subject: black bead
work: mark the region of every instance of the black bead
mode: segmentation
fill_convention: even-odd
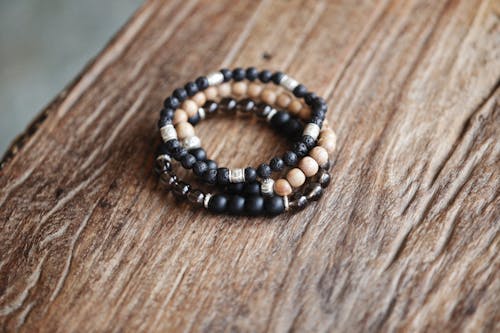
[[[273,171],[279,171],[283,170],[283,169],[285,165],[284,161],[280,158],[278,157],[273,157],[270,162],[270,166]]]
[[[325,100],[321,97],[317,96],[317,97],[313,99],[311,107],[312,106],[314,109],[326,111],[327,109],[327,105]]]
[[[189,169],[193,168],[193,167],[197,160],[196,159],[192,154],[187,153],[186,155],[182,157],[181,163],[184,168]]]
[[[279,196],[273,196],[265,199],[264,205],[266,213],[273,216],[283,213],[285,209],[283,198]]]
[[[187,150],[182,147],[178,147],[173,150],[172,155],[176,160],[181,161],[184,156],[188,154]]]
[[[221,185],[224,185],[229,184],[229,169],[227,168],[218,168],[217,171],[217,183]]]
[[[245,183],[231,183],[227,185],[227,192],[231,194],[239,194],[243,191]]]
[[[198,124],[200,122],[201,118],[198,112],[197,111],[194,115],[188,118],[188,122],[192,124],[194,126]]]
[[[263,164],[260,164],[257,170],[258,175],[262,178],[268,178],[271,174],[272,171],[269,165],[265,163],[261,163]]]
[[[305,208],[308,203],[307,197],[298,193],[296,194],[294,201],[295,207],[293,207],[297,210],[301,210]]]
[[[173,119],[175,113],[175,109],[174,108],[166,107],[160,111],[160,117],[163,118]]]
[[[297,155],[293,152],[292,151],[288,151],[284,153],[283,160],[287,166],[294,166],[298,163],[298,159]]]
[[[218,167],[216,162],[212,160],[207,160],[205,161],[207,164],[208,169],[217,169],[217,167]]]
[[[224,80],[224,82],[227,82],[231,80],[232,78],[232,71],[226,68],[222,69],[219,71],[223,74]]]
[[[269,105],[265,103],[260,103],[253,109],[255,110],[255,114],[259,117],[264,118],[270,113],[273,108]]]
[[[281,81],[284,76],[284,74],[282,72],[278,71],[279,72],[275,72],[272,76],[272,80],[275,84],[279,85]]]
[[[320,127],[322,126],[324,119],[325,118],[318,117],[314,117],[312,118],[311,118],[309,122],[312,123],[313,123],[319,126]]]
[[[175,109],[179,107],[180,103],[178,99],[176,97],[172,96],[171,96],[167,98],[166,98],[164,102],[164,107],[167,108]]]
[[[208,204],[208,210],[215,213],[221,213],[225,211],[226,210],[227,202],[228,201],[226,196],[222,194],[217,194],[210,197]]]
[[[240,81],[244,80],[246,75],[246,71],[242,68],[237,68],[233,70],[233,79],[236,81]]]
[[[292,147],[293,150],[299,159],[307,155],[308,151],[309,151],[307,147],[304,143],[300,142],[296,142]]]
[[[283,129],[285,133],[288,137],[292,139],[296,139],[299,138],[303,131],[303,127],[300,121],[294,117],[293,117],[289,119],[289,121],[284,125]]]
[[[239,215],[243,213],[245,206],[245,198],[239,195],[232,195],[229,199],[227,203],[227,211],[231,214],[235,215]]]
[[[323,193],[323,189],[321,185],[317,183],[310,183],[306,186],[305,193],[307,193],[307,199],[313,201],[319,200],[321,197]]]
[[[158,122],[158,128],[160,129],[165,126],[169,124],[172,124],[172,120],[168,118],[165,117],[161,117]]]
[[[203,161],[198,160],[194,165],[193,168],[194,173],[198,176],[202,176],[208,169],[207,163],[206,163]]]
[[[236,109],[238,111],[244,113],[248,113],[252,111],[255,105],[255,103],[252,99],[248,98],[246,98],[237,102]]]
[[[197,78],[195,82],[196,83],[199,90],[205,90],[209,85],[208,79],[206,77],[202,76],[201,76]]]
[[[307,93],[307,89],[304,85],[300,84],[294,88],[293,93],[296,97],[300,98],[304,97]]]
[[[268,70],[264,70],[259,73],[259,80],[263,83],[267,83],[271,80],[272,76],[272,72],[271,72]]]
[[[160,155],[169,154],[166,143],[162,142],[158,145],[156,152],[157,157],[158,156]]]
[[[174,195],[178,196],[179,197],[186,196],[190,190],[191,186],[185,182],[179,181],[179,182],[172,187],[172,188]]]
[[[316,144],[316,140],[314,140],[314,138],[309,135],[304,135],[303,137],[302,135],[301,141],[306,145],[309,150],[312,149],[315,145]]]
[[[190,97],[194,95],[199,91],[197,86],[196,83],[192,82],[188,82],[184,87],[187,93]]]
[[[253,182],[249,183],[246,183],[243,192],[247,195],[259,195],[260,193],[260,183],[258,182]]]
[[[165,143],[166,148],[170,155],[177,147],[180,147],[180,142],[176,139],[171,139]]]
[[[202,148],[195,148],[190,150],[189,149],[189,153],[193,155],[199,161],[203,161],[205,160],[207,155],[206,154],[205,150]]]
[[[207,115],[215,114],[218,109],[219,105],[214,101],[209,100],[203,105],[203,109],[204,109]]]
[[[331,180],[331,176],[330,175],[326,170],[322,169],[320,169],[318,176],[318,181],[320,185],[324,188],[326,188],[329,184]]]
[[[204,173],[203,178],[203,180],[208,183],[211,184],[215,184],[217,180],[217,169],[209,169]]]
[[[305,101],[307,105],[312,106],[314,99],[318,96],[314,93],[312,92],[308,92],[304,97],[304,101]]]
[[[178,102],[182,102],[188,98],[188,95],[185,89],[183,88],[178,88],[174,90],[173,95],[174,96],[180,101]]]
[[[237,103],[235,99],[229,97],[225,97],[227,98],[224,98],[220,101],[219,106],[222,112],[226,112],[229,113],[235,111],[235,110]]]
[[[192,203],[199,206],[203,206],[204,200],[204,194],[199,190],[190,190],[187,195],[187,199]]]
[[[245,181],[248,182],[252,182],[256,180],[257,174],[256,170],[255,169],[251,167],[246,167],[244,171],[245,175]]]
[[[254,67],[250,67],[246,69],[246,76],[247,80],[253,81],[257,78],[259,74],[258,70]]]
[[[245,203],[245,213],[251,216],[255,216],[263,213],[264,205],[264,200],[262,196],[254,195],[246,198]]]
[[[290,119],[290,115],[288,112],[282,111],[278,111],[271,119],[271,125],[276,129],[282,130],[284,127]]]

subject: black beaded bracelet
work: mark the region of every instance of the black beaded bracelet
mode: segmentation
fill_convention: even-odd
[[[295,80],[280,72],[272,73],[265,70],[259,73],[255,68],[244,69],[238,68],[232,71],[224,70],[210,74],[206,77],[200,77],[193,83],[186,84],[184,88],[175,89],[172,95],[165,100],[159,123],[162,136],[172,156],[183,163],[187,168],[194,166],[195,158],[188,152],[183,149],[173,125],[173,121],[177,108],[189,97],[208,88],[230,80],[241,81],[246,78],[251,82],[258,77],[263,83],[273,82],[292,92],[295,96],[304,98],[305,103],[311,107],[312,117],[304,128],[302,137],[294,142],[293,149],[288,151],[281,157],[275,157],[268,163],[262,163],[256,170],[251,167],[232,171],[225,168],[219,169],[225,174],[221,175],[213,171],[207,176],[208,180],[212,178],[224,180],[226,179],[230,182],[241,182],[254,181],[255,174],[264,179],[268,178],[272,171],[281,171],[284,166],[296,166],[300,158],[304,156],[314,147],[323,123],[327,109],[326,104],[322,98],[318,97],[313,93],[309,93],[306,88]],[[277,128],[285,128],[292,132],[296,131],[299,125],[296,120],[291,120],[287,112],[280,112],[270,106],[259,108],[259,115],[266,118]],[[245,112],[254,107],[254,102],[250,99],[245,99],[239,104],[233,106]],[[232,106],[230,98],[222,101],[228,108]],[[191,118],[191,122],[195,122],[203,116]],[[200,139],[192,141],[198,143]]]

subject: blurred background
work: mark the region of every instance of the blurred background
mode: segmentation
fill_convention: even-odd
[[[102,49],[108,41],[141,4],[141,0],[0,0],[0,156],[4,153],[13,139],[25,129],[27,125],[80,71],[88,61]]]

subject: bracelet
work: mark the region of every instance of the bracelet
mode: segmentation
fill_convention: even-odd
[[[163,142],[157,160],[162,166],[157,166],[162,180],[167,183],[177,196],[185,196],[191,202],[200,204],[201,196],[205,208],[218,213],[227,212],[234,214],[257,215],[263,213],[270,215],[281,213],[291,207],[303,207],[308,201],[321,195],[323,186],[330,181],[328,155],[335,149],[335,135],[324,120],[327,108],[323,99],[310,92],[295,80],[280,72],[272,73],[266,70],[259,72],[252,67],[245,70],[238,68],[232,71],[225,69],[187,83],[183,88],[175,89],[172,95],[165,100],[158,124]],[[254,114],[270,123],[273,128],[286,135],[293,143],[292,148],[281,157],[273,157],[269,163],[261,163],[257,169],[251,167],[232,169],[218,167],[216,162],[207,158],[205,150],[201,146],[201,141],[195,134],[193,127],[208,116],[214,114],[219,110],[227,114],[241,113]],[[171,157],[178,161],[183,168],[190,169],[207,183],[213,185],[225,186],[225,192],[215,194],[192,190],[190,185],[178,179],[172,170]],[[286,177],[275,181],[269,177],[272,171],[282,171],[286,165],[293,168],[287,172]],[[262,85],[271,82],[283,88],[285,92],[276,92]],[[235,81],[232,85],[228,83],[231,79]],[[245,97],[237,100],[231,97]],[[249,85],[242,80],[249,80]],[[262,83],[252,82],[258,80]]]

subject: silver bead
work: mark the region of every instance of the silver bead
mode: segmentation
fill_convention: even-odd
[[[171,162],[171,158],[170,156],[166,154],[164,154],[157,156],[156,161],[156,162],[160,164],[164,162],[164,161]]]
[[[201,142],[200,138],[196,136],[191,136],[193,137],[189,137],[185,138],[182,142],[182,146],[187,150],[198,148],[202,147],[201,146]]]
[[[219,85],[220,84],[224,81],[224,77],[222,73],[220,72],[214,72],[207,75],[207,78],[209,86]]]
[[[204,108],[200,107],[198,110],[198,114],[199,114],[201,120],[205,119],[206,117],[206,113]]]
[[[240,183],[245,182],[245,178],[244,169],[238,168],[236,169],[229,169],[229,179],[230,183]]]
[[[273,117],[278,111],[274,108],[268,113],[268,116],[267,114],[266,118],[269,123]]]
[[[208,209],[208,207],[209,201],[212,196],[212,194],[210,193],[206,193],[204,198],[203,205],[204,207]]]
[[[320,127],[317,125],[313,123],[308,123],[305,127],[303,131],[303,136],[308,135],[312,137],[315,141],[317,139],[320,133]]]
[[[161,136],[164,142],[167,142],[173,139],[177,139],[177,133],[175,128],[172,124],[168,124],[160,128],[160,130]]]
[[[268,179],[264,179],[261,184],[261,191],[263,195],[265,195],[270,196],[274,194],[274,180],[270,178],[266,178]]]
[[[287,89],[288,91],[293,92],[293,91],[299,84],[299,82],[292,78],[287,75],[284,75],[280,82],[280,85]]]

